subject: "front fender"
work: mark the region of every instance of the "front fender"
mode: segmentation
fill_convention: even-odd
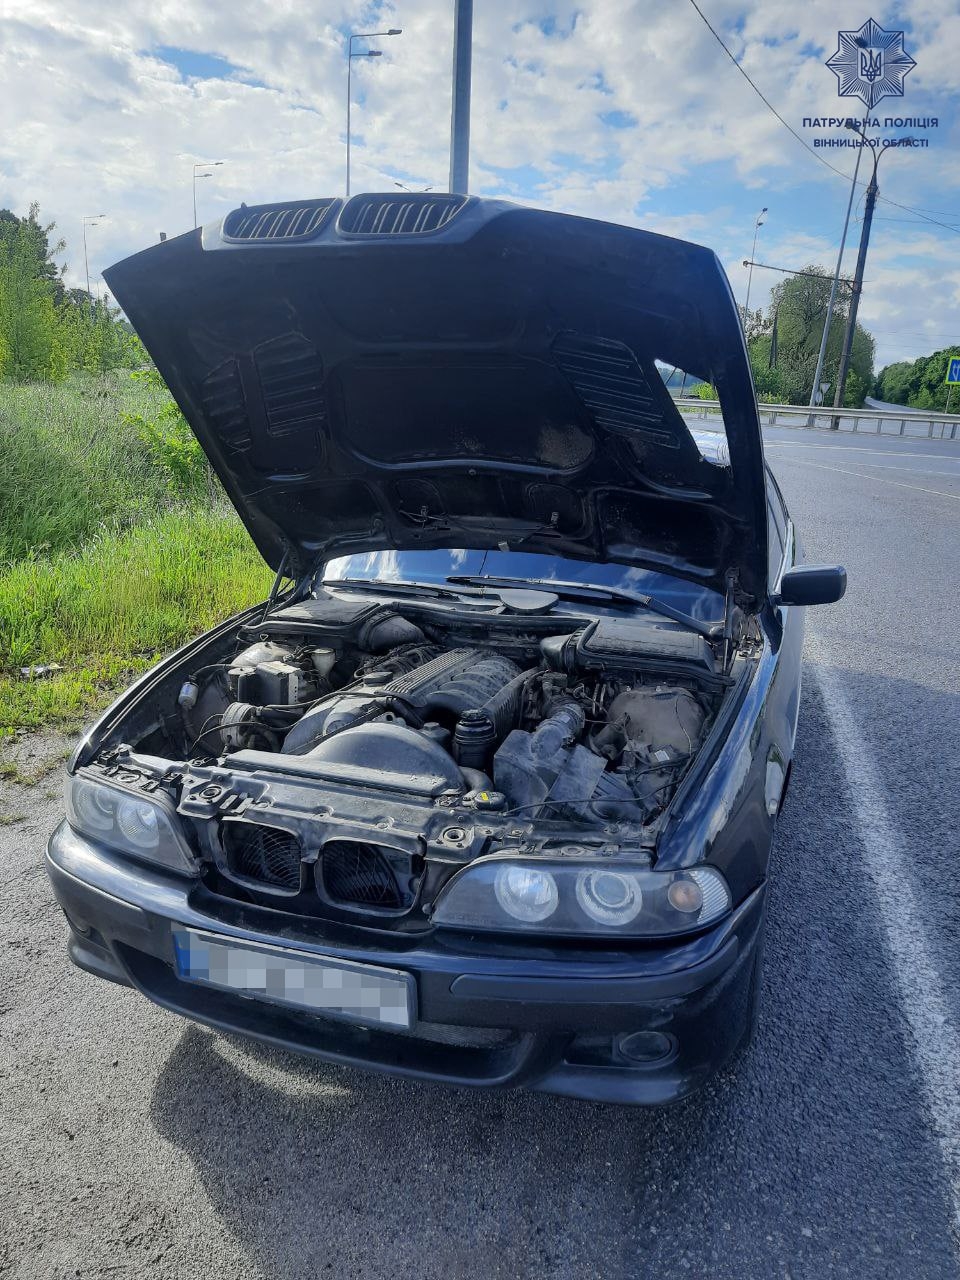
[[[764,630],[763,649],[714,759],[706,764],[703,775],[690,774],[669,812],[657,846],[657,867],[670,870],[709,861],[725,874],[735,901],[741,901],[764,880],[780,800],[793,753],[799,697],[803,634],[803,611],[782,609],[776,636]]]

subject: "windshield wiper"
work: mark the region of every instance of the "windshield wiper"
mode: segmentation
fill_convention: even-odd
[[[351,589],[370,590],[381,593],[388,592],[397,595],[416,595],[427,594],[446,599],[459,599],[463,593],[450,590],[439,584],[426,583],[414,581],[392,581],[373,578],[348,578],[324,579],[315,585],[326,588],[347,587]]]
[[[646,594],[622,588],[560,580],[476,575],[451,575],[446,578],[448,583],[492,588],[521,586],[549,591],[567,600],[603,600],[612,603],[622,602],[643,608],[674,621],[707,638],[714,638],[722,627],[722,623],[711,624],[700,620]]]

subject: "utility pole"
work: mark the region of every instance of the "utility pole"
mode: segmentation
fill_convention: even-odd
[[[877,156],[873,154],[874,165],[866,195],[860,242],[850,299],[835,393],[834,408],[842,407],[863,282],[864,269],[877,193]],[[830,428],[839,430],[839,418],[833,417]]]
[[[864,271],[878,189],[877,177],[879,160],[887,152],[903,145],[913,145],[913,138],[899,140],[893,144],[878,151],[875,146],[871,148],[872,172],[866,195],[862,228],[857,261],[852,286],[834,402],[834,408],[842,407],[863,283]],[[859,134],[863,140],[864,145],[868,145],[865,132],[851,119],[846,126]],[[839,430],[839,417],[831,419],[831,429]]]
[[[449,189],[451,193],[468,194],[471,90],[473,0],[454,0],[455,6],[450,162]]]
[[[822,374],[826,351],[840,279],[840,274],[848,229],[863,151],[861,146],[857,156],[840,244],[835,272],[831,288],[815,373],[809,403],[812,409],[817,403],[816,399]],[[813,426],[813,415],[810,416],[809,425]],[[867,118],[862,127],[866,128]]]

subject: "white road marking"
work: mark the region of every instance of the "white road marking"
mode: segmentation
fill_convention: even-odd
[[[872,470],[876,469],[883,470],[894,470],[900,473],[916,476],[934,476],[948,481],[960,479],[960,472],[955,474],[942,469],[916,468],[904,465],[879,463],[875,463],[864,460],[858,464],[867,467]],[[804,462],[806,459],[797,459],[798,462]]]
[[[956,456],[931,452],[912,453],[901,453],[896,448],[888,449],[872,449],[853,446],[851,452],[858,457],[864,454],[878,455],[887,458],[918,458],[927,461],[941,461],[960,465],[960,453]],[[774,440],[764,437],[764,446],[810,449],[825,451],[835,450],[843,447],[839,445],[814,444],[803,442]]]
[[[808,649],[815,662],[815,675],[841,758],[851,806],[863,847],[864,863],[874,889],[885,940],[899,993],[899,1004],[910,1031],[924,1099],[939,1145],[952,1196],[954,1245],[960,1250],[960,1038],[951,1018],[942,980],[930,953],[926,939],[923,911],[914,896],[896,827],[887,808],[881,779],[866,749],[863,735],[852,713],[838,673],[827,665],[808,631]]]
[[[887,478],[821,463],[817,463],[806,459],[797,459],[798,464],[855,476],[877,482],[892,485],[939,496],[951,498],[960,502],[960,493],[952,493],[931,488],[894,481]]]

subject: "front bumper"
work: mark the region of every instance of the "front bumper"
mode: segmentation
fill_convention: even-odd
[[[496,1087],[521,1086],[598,1101],[653,1105],[674,1101],[695,1090],[733,1053],[750,1031],[765,899],[762,886],[718,926],[694,939],[631,950],[591,951],[583,948],[435,938],[426,941],[381,934],[371,946],[317,921],[294,921],[278,912],[223,902],[180,878],[141,867],[79,835],[63,822],[48,841],[47,870],[70,925],[69,955],[82,969],[136,988],[157,1003],[204,1024],[326,1060],[456,1085]],[[419,1021],[410,1032],[370,1029],[183,981],[175,973],[174,925],[411,973],[417,982]],[[623,1039],[637,1032],[659,1032],[660,1055],[641,1062],[622,1051]]]

